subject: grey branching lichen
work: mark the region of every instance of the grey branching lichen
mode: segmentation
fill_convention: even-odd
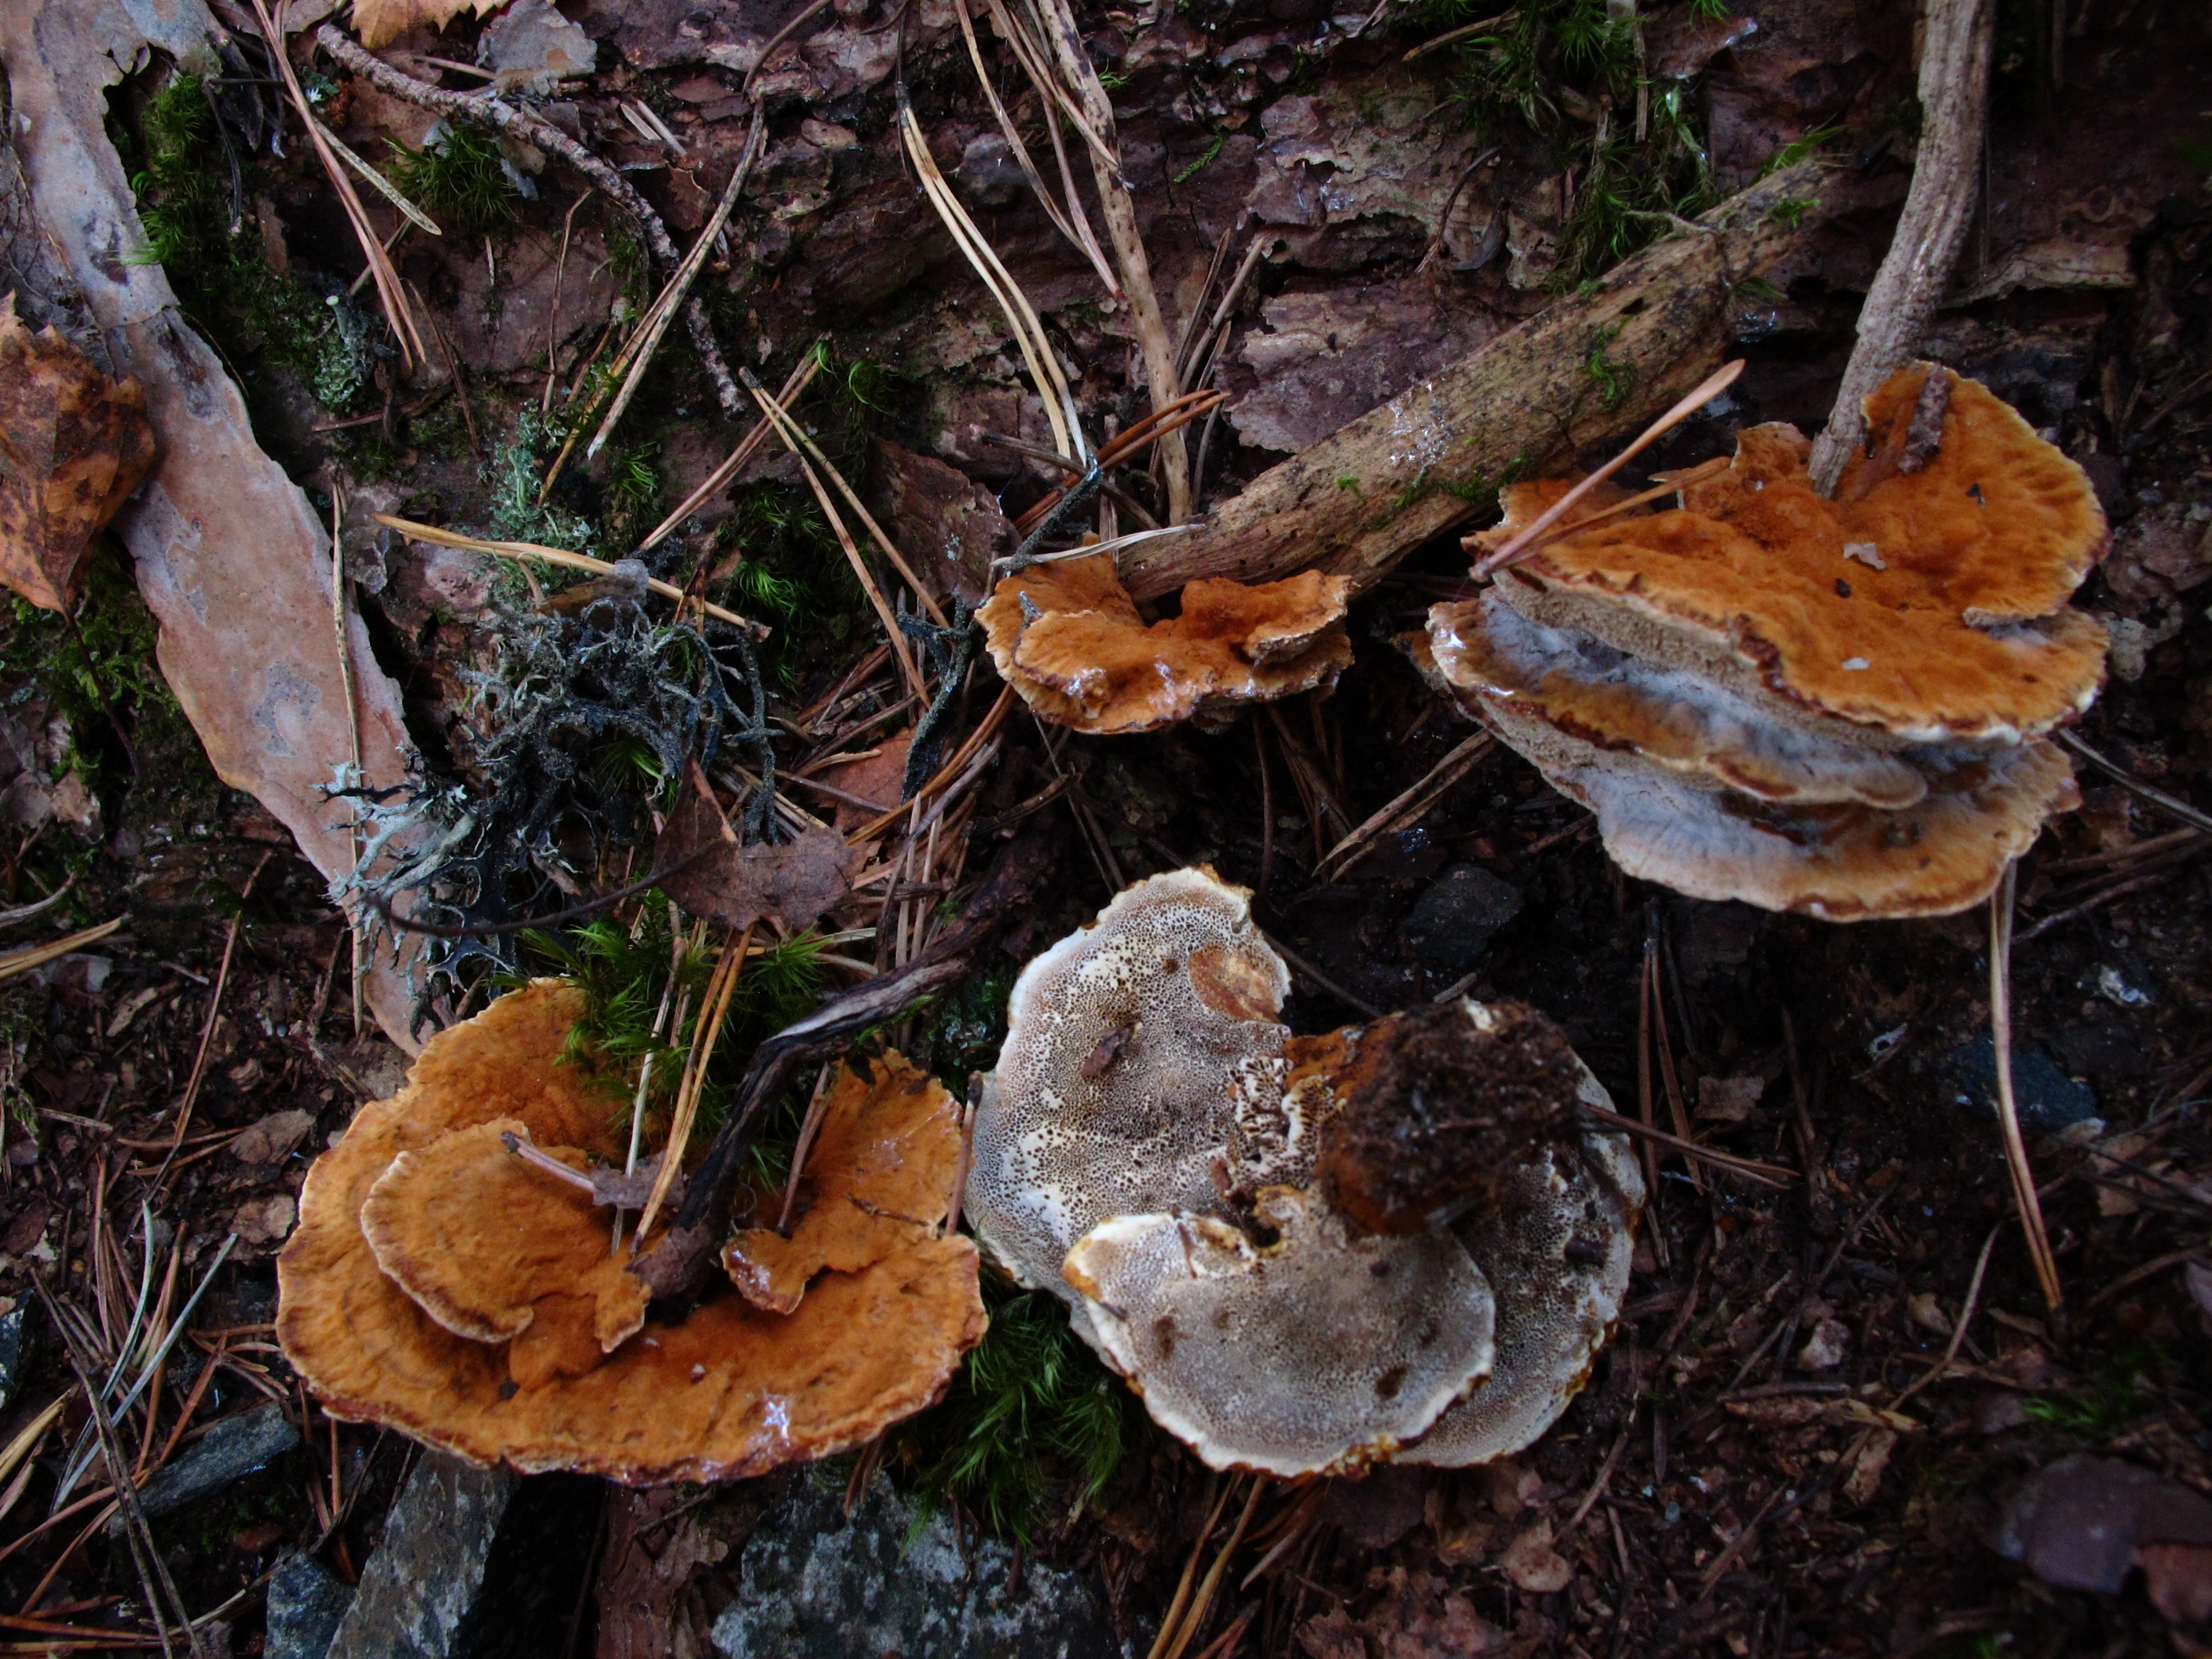
[[[710,769],[726,744],[742,746],[764,780],[745,806],[747,833],[756,840],[767,832],[775,783],[764,691],[750,638],[716,623],[712,639],[690,622],[656,623],[629,596],[601,598],[571,615],[507,613],[491,628],[491,666],[466,672],[463,726],[466,780],[421,774],[401,789],[370,792],[342,775],[331,793],[356,805],[367,842],[355,871],[333,884],[333,899],[352,909],[360,899],[371,936],[407,965],[418,1030],[441,996],[456,996],[483,971],[513,971],[517,964],[512,933],[426,940],[428,949],[410,961],[391,915],[446,928],[504,928],[567,907],[609,853],[649,837],[652,806],[666,799],[692,759]]]

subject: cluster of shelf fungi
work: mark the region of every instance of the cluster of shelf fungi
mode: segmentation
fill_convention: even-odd
[[[1566,1409],[1620,1313],[1644,1188],[1602,1089],[1540,1010],[1459,998],[1310,1037],[1281,1024],[1286,969],[1252,923],[1246,894],[1201,866],[1148,878],[1028,964],[1012,992],[1006,1043],[966,1124],[951,1095],[894,1053],[838,1071],[789,1212],[728,1242],[718,1291],[664,1318],[608,1223],[617,1114],[562,1053],[577,994],[542,981],[434,1039],[398,1097],[370,1107],[310,1174],[281,1267],[283,1346],[333,1415],[384,1422],[465,1457],[643,1481],[728,1479],[857,1446],[939,1397],[984,1327],[977,1245],[1019,1283],[1057,1296],[1076,1332],[1206,1464],[1285,1477],[1356,1474],[1383,1462],[1476,1465],[1528,1446]],[[2106,549],[2105,521],[2081,471],[1977,383],[1916,363],[1868,400],[1869,440],[1832,497],[1813,487],[1802,436],[1771,425],[1638,497],[1567,479],[1510,487],[1504,524],[1468,540],[1490,584],[1438,607],[1407,647],[1442,692],[1595,813],[1607,849],[1627,872],[1691,893],[1842,921],[1953,913],[1983,901],[2075,785],[2051,732],[2088,707],[2103,677],[2104,631],[2066,601]],[[1193,596],[1174,623],[1145,623],[1103,559],[1042,564],[1006,576],[983,616],[1004,677],[1042,715],[1084,732],[1135,731],[1327,683],[1347,659],[1341,583],[1314,577]]]

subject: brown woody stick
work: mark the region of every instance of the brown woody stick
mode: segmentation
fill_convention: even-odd
[[[1531,474],[1588,445],[1613,442],[1640,429],[1721,362],[1737,288],[1805,241],[1820,220],[1821,163],[1812,161],[1753,185],[1705,215],[1695,228],[1655,245],[1605,276],[1261,476],[1240,495],[1213,507],[1190,534],[1133,549],[1121,564],[1124,582],[1137,599],[1154,598],[1206,575],[1266,582],[1313,567],[1348,578],[1356,591],[1370,586],[1411,549],[1485,506],[1508,474]],[[1606,381],[1628,387],[1617,407],[1606,408]]]
[[[1978,194],[1996,0],[1930,0],[1917,86],[1924,120],[1911,183],[1892,243],[1869,289],[1857,323],[1857,338],[1827,425],[1814,444],[1808,467],[1820,494],[1832,495],[1850,454],[1863,443],[1866,427],[1862,401],[1906,362],[1934,315],[1960,252]]]

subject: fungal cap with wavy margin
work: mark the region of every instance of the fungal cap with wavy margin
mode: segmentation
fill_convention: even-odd
[[[360,1223],[368,1194],[399,1155],[495,1120],[519,1119],[542,1145],[574,1147],[609,1162],[621,1156],[613,1098],[557,1056],[582,1004],[573,987],[544,980],[497,1000],[482,1014],[433,1038],[396,1097],[364,1106],[337,1146],[316,1161],[301,1191],[300,1224],[279,1258],[277,1334],[288,1357],[334,1417],[387,1424],[428,1444],[479,1463],[503,1462],[525,1473],[570,1468],[631,1484],[735,1479],[854,1447],[938,1399],[985,1328],[973,1244],[960,1237],[931,1238],[857,1273],[823,1273],[794,1315],[763,1313],[732,1291],[700,1307],[679,1327],[652,1322],[586,1373],[521,1387],[507,1345],[479,1342],[445,1329],[380,1267]]]
[[[1729,470],[1685,488],[1681,509],[1620,519],[1552,543],[1502,574],[1497,591],[1534,622],[1577,629],[1657,665],[1691,670],[1746,696],[1771,697],[1785,708],[1851,722],[1899,744],[1970,739],[2013,741],[2047,731],[2088,708],[2101,684],[2106,636],[2101,625],[2064,603],[2107,546],[2108,532],[2085,474],[1978,383],[1953,376],[1938,447],[1918,471],[1897,470],[1928,364],[1903,369],[1867,401],[1874,456],[1850,469],[1835,501],[1819,498],[1803,467],[1808,442],[1787,426],[1747,428]]]
[[[788,1239],[769,1227],[741,1231],[723,1249],[722,1264],[739,1291],[757,1306],[783,1314],[796,1310],[813,1280],[825,1270],[855,1273],[933,1237],[951,1211],[962,1141],[959,1106],[941,1084],[894,1052],[855,1068],[841,1064],[799,1182],[797,1218]]]
[[[1237,704],[1270,701],[1333,683],[1352,659],[1343,623],[1349,589],[1345,579],[1310,571],[1276,582],[1249,586],[1222,579],[1194,580],[1182,591],[1179,616],[1147,625],[1120,580],[1110,553],[1037,563],[1003,579],[979,612],[990,653],[1002,678],[1042,717],[1099,736],[1147,731],[1195,716],[1216,715]]]
[[[1463,1248],[1446,1233],[1351,1238],[1342,1218],[1315,1195],[1273,1187],[1260,1194],[1255,1213],[1277,1234],[1273,1243],[1257,1246],[1232,1225],[1201,1215],[1155,1214],[1116,1218],[1091,1229],[1066,1256],[1066,1277],[1088,1299],[1103,1346],[1159,1422],[1212,1468],[1255,1470],[1279,1477],[1353,1474],[1395,1456],[1491,1370],[1494,1309],[1490,1287]]]

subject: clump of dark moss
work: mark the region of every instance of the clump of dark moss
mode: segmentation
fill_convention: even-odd
[[[897,1430],[897,1455],[925,1502],[957,1501],[995,1533],[1029,1541],[1047,1524],[1060,1526],[1101,1496],[1142,1426],[1133,1397],[1073,1334],[1065,1306],[1045,1291],[1024,1291],[988,1269],[981,1280],[990,1328],[964,1361],[943,1402]]]
[[[1560,167],[1573,169],[1573,204],[1562,230],[1556,282],[1565,287],[1593,277],[1666,230],[1670,216],[1695,215],[1716,199],[1696,93],[1688,82],[1644,81],[1637,52],[1635,13],[1617,11],[1603,0],[1530,0],[1500,15],[1483,0],[1431,0],[1421,15],[1438,33],[1486,17],[1492,25],[1456,43],[1451,92],[1484,137],[1509,143],[1534,141]],[[1711,0],[1687,0],[1700,15],[1718,15],[1725,9]]]
[[[395,185],[447,234],[473,236],[504,230],[515,221],[520,197],[513,168],[506,161],[496,136],[472,128],[440,125],[418,150],[392,139],[389,173]]]
[[[460,750],[465,776],[419,777],[410,790],[359,799],[372,830],[362,861],[341,886],[379,908],[450,928],[499,928],[566,908],[578,873],[597,882],[604,863],[649,838],[652,807],[668,799],[693,758],[711,769],[726,744],[743,741],[766,764],[765,694],[746,639],[715,623],[714,638],[690,622],[658,623],[631,596],[612,595],[568,614],[507,613],[489,629],[489,666],[466,672]],[[516,966],[511,938],[492,933],[431,942],[415,973],[419,1020],[438,994],[462,993],[478,971],[513,972]]]
[[[134,257],[162,265],[185,311],[223,349],[235,368],[257,356],[291,371],[325,409],[349,413],[369,386],[384,347],[377,324],[343,283],[330,276],[271,270],[246,204],[264,181],[227,139],[208,83],[198,76],[177,71],[143,102],[135,130],[123,123],[114,137],[129,166],[147,244]]]

